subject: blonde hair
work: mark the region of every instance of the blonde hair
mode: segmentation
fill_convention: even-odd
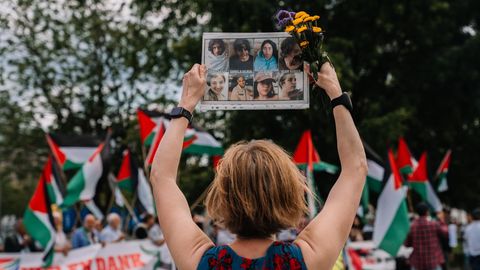
[[[305,182],[305,178],[293,162],[290,156],[280,147],[272,142],[264,140],[255,140],[250,142],[240,142],[230,147],[218,165],[216,175],[205,202],[208,214],[215,220],[240,237],[250,238],[255,237],[267,237],[283,229],[297,225],[308,209],[306,203],[305,192],[310,192]]]

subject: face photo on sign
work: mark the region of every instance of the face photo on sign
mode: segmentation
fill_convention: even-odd
[[[211,101],[216,101],[227,100],[228,90],[227,83],[228,73],[226,72],[216,72],[214,73],[208,73],[207,78],[207,89],[205,93],[204,100]]]
[[[278,70],[278,39],[273,38],[271,39],[255,39],[254,44],[255,57],[254,64],[254,71],[274,71]]]
[[[254,79],[254,100],[263,101],[269,101],[278,100],[278,87],[276,82],[274,78],[274,74],[271,72],[256,72]]]
[[[280,40],[279,65],[280,70],[301,70],[303,67],[302,52],[300,47],[297,43],[293,37],[288,37]]]
[[[303,73],[299,72],[291,71],[283,71],[278,74],[278,81],[277,79],[279,90],[279,100],[304,100],[303,81]]]
[[[205,64],[209,70],[216,71],[227,71],[229,68],[229,55],[228,44],[225,40],[221,39],[210,39],[205,41],[205,46],[207,49],[205,53]]]
[[[233,101],[244,101],[253,100],[253,73],[249,72],[241,72],[237,73],[233,72],[229,74],[229,96],[228,100]]]
[[[229,70],[253,70],[253,66],[254,58],[252,54],[252,49],[253,39],[240,38],[232,40],[231,44],[232,52],[229,61]]]

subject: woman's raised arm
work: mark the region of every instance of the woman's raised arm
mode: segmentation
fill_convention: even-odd
[[[170,251],[179,269],[196,269],[202,255],[209,247],[214,246],[212,242],[193,221],[187,201],[184,195],[177,185],[176,181],[179,163],[182,150],[183,141],[188,122],[187,118],[181,117],[182,118],[172,119],[168,128],[156,152],[152,167],[150,180],[152,184],[160,225],[163,232]],[[195,64],[189,72],[184,75],[182,95],[179,106],[193,113],[195,107],[204,94],[206,81],[206,69],[204,65]]]
[[[313,269],[331,269],[339,255],[346,241],[356,213],[367,174],[367,166],[365,153],[363,145],[349,110],[343,106],[336,106],[333,110],[336,128],[337,145],[341,166],[341,172],[337,181],[331,190],[324,206],[320,213],[316,216],[297,238],[296,243],[300,246],[308,268]],[[343,94],[335,71],[329,63],[324,63],[318,75],[317,84],[326,91],[331,100]]]

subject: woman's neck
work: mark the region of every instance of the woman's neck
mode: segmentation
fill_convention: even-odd
[[[238,237],[234,242],[229,245],[239,256],[246,258],[252,259],[259,258],[265,256],[268,249],[274,241],[274,236],[267,238],[242,238]]]

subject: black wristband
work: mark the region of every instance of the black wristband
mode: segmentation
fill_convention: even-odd
[[[331,100],[332,111],[336,106],[341,105],[342,105],[349,110],[349,111],[352,115],[353,110],[353,106],[351,100],[349,96],[346,92],[343,92],[340,96]]]
[[[179,117],[184,117],[189,121],[189,125],[192,122],[193,116],[191,112],[190,112],[186,109],[182,107],[176,107],[174,108],[173,108],[169,115],[172,119],[181,118]]]

